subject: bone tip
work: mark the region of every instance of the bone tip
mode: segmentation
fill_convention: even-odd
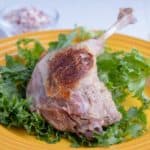
[[[126,16],[130,16],[128,15],[132,16],[130,17],[131,19],[130,18],[130,23],[133,24],[137,22],[137,19],[134,17],[133,12],[134,10],[131,8],[120,8],[119,12],[118,19],[119,20]]]

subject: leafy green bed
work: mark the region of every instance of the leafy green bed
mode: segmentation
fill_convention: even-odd
[[[18,54],[15,58],[6,54],[6,66],[1,66],[0,69],[0,123],[8,127],[24,128],[29,134],[34,135],[39,139],[43,140],[49,143],[54,143],[60,141],[61,138],[67,138],[72,144],[72,146],[90,146],[88,147],[97,146],[106,146],[125,141],[139,136],[146,131],[147,119],[144,111],[149,108],[150,104],[150,100],[144,95],[144,90],[146,79],[150,74],[150,59],[147,59],[140,55],[137,50],[133,49],[129,53],[121,52],[112,52],[106,49],[104,53],[97,58],[97,62],[98,72],[99,77],[105,84],[109,89],[112,92],[113,98],[119,111],[121,112],[123,117],[121,121],[104,129],[103,134],[95,133],[93,139],[89,140],[82,136],[79,137],[72,133],[65,132],[61,132],[56,130],[49,124],[38,114],[34,112],[30,112],[29,108],[30,104],[26,99],[26,87],[29,80],[31,76],[33,70],[36,64],[44,50],[44,47],[37,41],[33,39],[22,39],[17,42]],[[81,41],[98,36],[102,32],[91,32],[87,31],[83,28],[80,28],[67,35],[59,34],[58,41],[49,43],[49,51],[68,46],[74,41]],[[138,99],[141,103],[141,107],[131,107],[127,110],[124,108],[123,103],[130,92],[132,96],[139,98]]]

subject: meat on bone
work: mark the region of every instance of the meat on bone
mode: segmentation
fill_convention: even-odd
[[[30,110],[39,112],[52,126],[59,130],[73,132],[79,135],[81,134],[87,136],[85,137],[91,138],[94,132],[102,132],[103,128],[116,122],[121,119],[121,115],[118,111],[113,100],[110,91],[106,87],[103,82],[99,80],[97,73],[96,56],[100,55],[103,51],[103,46],[107,38],[111,36],[115,31],[135,22],[135,18],[133,17],[131,8],[124,8],[126,9],[121,9],[117,21],[100,37],[96,39],[91,39],[56,51],[50,52],[43,57],[37,64],[34,70],[30,81],[27,88],[27,97],[31,97],[33,102]]]

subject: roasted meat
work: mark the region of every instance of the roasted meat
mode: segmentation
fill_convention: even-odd
[[[117,30],[125,26],[134,22],[135,20],[132,14],[132,9],[127,8],[125,9],[121,9],[118,18],[117,22],[106,32],[100,37],[96,39],[91,39],[56,51],[50,52],[43,57],[37,64],[34,70],[30,81],[27,88],[27,97],[31,97],[33,102],[30,110],[39,112],[47,121],[57,129],[62,131],[66,131],[73,132],[77,134],[81,134],[91,138],[94,131],[98,132],[102,132],[103,128],[116,122],[121,119],[121,115],[118,111],[112,99],[112,95],[111,94],[102,81],[99,80],[97,73],[96,56],[103,52],[103,47],[105,40]]]

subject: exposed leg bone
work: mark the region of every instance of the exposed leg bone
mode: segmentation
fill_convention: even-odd
[[[100,38],[97,39],[104,41],[107,39],[113,34],[117,31],[125,27],[130,24],[134,24],[136,21],[136,19],[133,15],[133,9],[131,8],[123,8],[123,9],[121,8],[119,12],[119,14],[117,20]]]
[[[133,15],[133,9],[131,8],[121,8],[118,15],[117,21],[112,25],[108,28],[108,29],[103,35],[96,39],[91,39],[83,43],[84,44],[86,44],[89,48],[90,49],[92,50],[93,54],[98,55],[102,53],[103,51],[103,47],[106,40],[117,31],[125,27],[130,24],[134,24],[136,22],[136,18]]]

